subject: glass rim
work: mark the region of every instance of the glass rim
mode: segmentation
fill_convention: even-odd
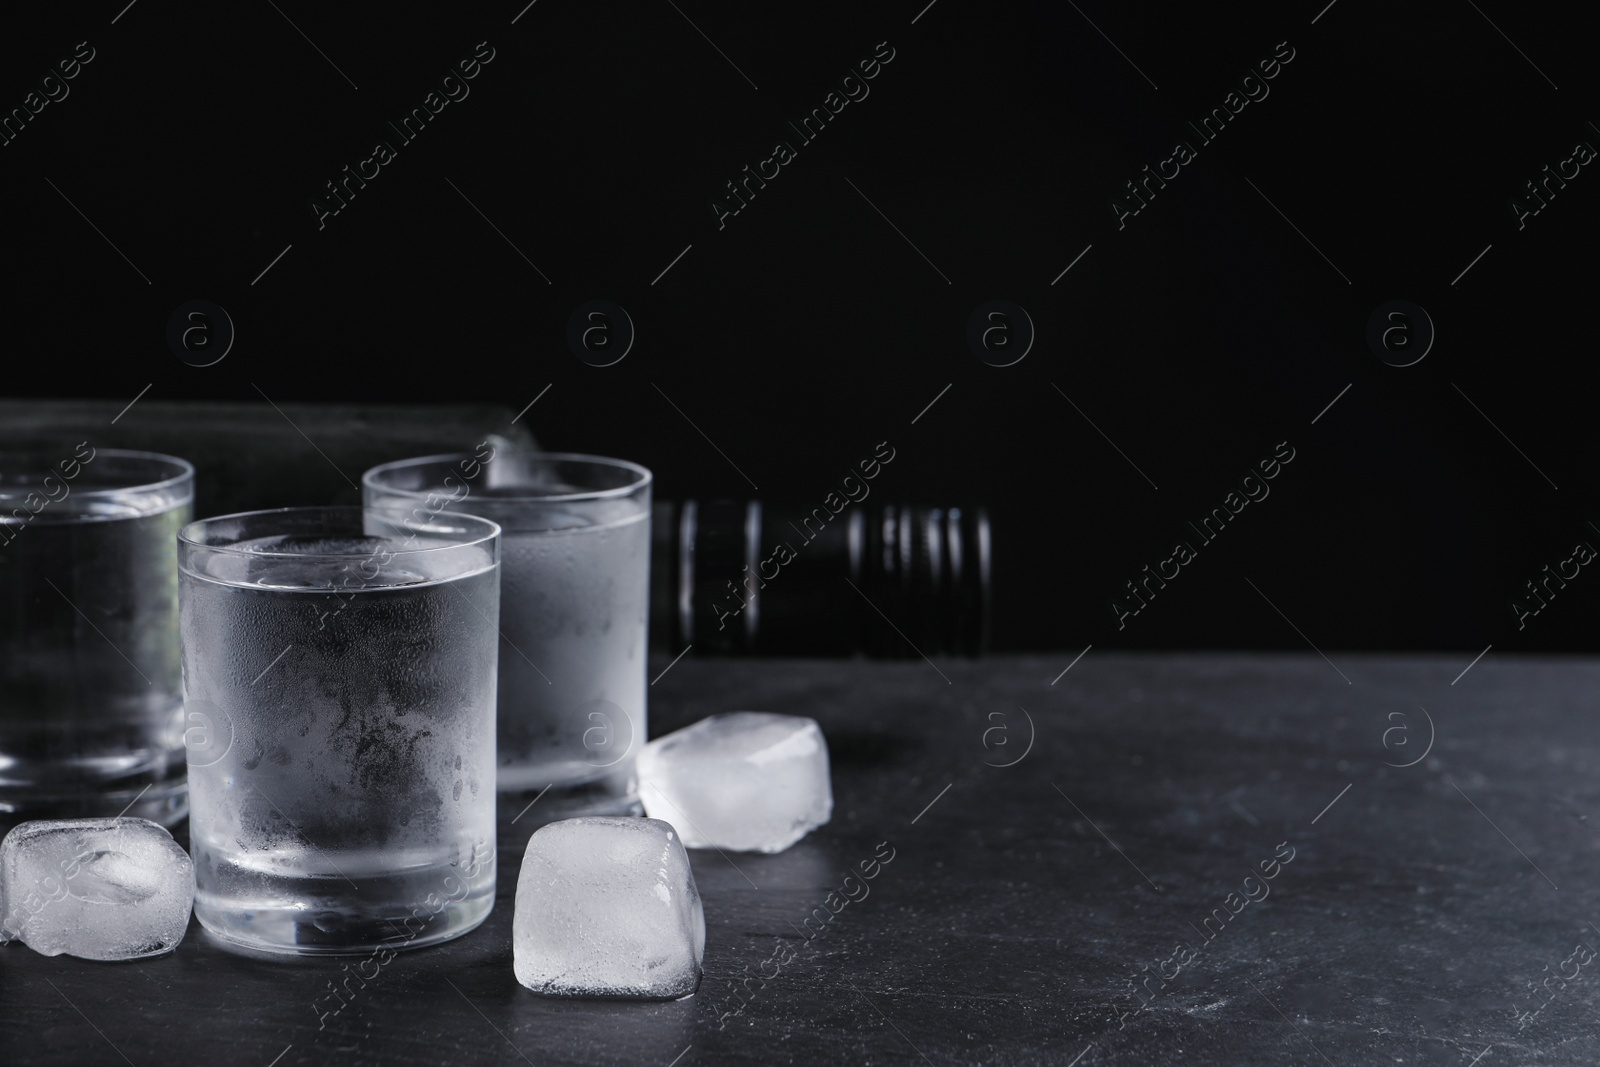
[[[194,481],[195,469],[190,461],[170,454],[146,450],[109,448],[94,448],[94,459],[103,456],[151,461],[177,466],[178,472],[154,481],[134,481],[129,484],[104,488],[75,490],[73,495],[80,498],[103,499],[131,492],[154,492]],[[4,470],[4,458],[10,456],[36,458],[50,455],[45,446],[31,445],[26,446],[0,445],[0,471]],[[11,487],[0,484],[0,501],[18,499],[37,490],[33,488]],[[39,471],[43,477],[64,477],[47,465]],[[79,461],[80,466],[88,466],[91,461]]]
[[[577,462],[630,471],[637,477],[631,482],[622,486],[571,493],[540,495],[497,494],[486,498],[497,502],[540,503],[558,504],[612,499],[627,496],[653,484],[653,472],[637,462],[585,453],[552,452],[527,453],[529,458],[546,459],[561,462]],[[401,488],[380,483],[375,477],[392,471],[434,463],[476,458],[476,453],[461,451],[396,460],[376,465],[363,472],[362,485],[381,492],[411,499],[423,499],[445,490],[440,489],[418,490]],[[486,465],[493,462],[492,458],[481,462]]]
[[[306,505],[238,512],[195,520],[184,525],[177,533],[177,542],[188,549],[228,553],[255,558],[289,558],[313,561],[359,560],[371,559],[375,552],[336,553],[323,551],[318,553],[257,551],[241,548],[234,544],[210,544],[197,540],[194,534],[200,528],[213,523],[270,516],[322,514],[373,514],[387,517],[383,510],[362,504],[350,505]],[[480,536],[469,536],[464,529],[462,540],[424,547],[385,549],[393,556],[413,556],[431,552],[445,552],[474,547],[497,541],[502,532],[500,525],[492,520],[459,512],[441,511],[431,515],[430,520],[444,518],[459,522],[465,527],[488,528]]]

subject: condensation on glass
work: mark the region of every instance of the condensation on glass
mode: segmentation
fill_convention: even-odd
[[[651,539],[651,471],[632,462],[586,455],[483,449],[479,453],[432,456],[386,464],[367,471],[362,479],[366,504],[407,521],[423,521],[438,509],[448,508],[488,518],[502,526],[502,644],[500,660],[498,781],[503,814],[530,830],[539,823],[571,816],[641,814],[634,758],[647,739],[646,691]]]
[[[493,905],[495,870],[495,698],[499,588],[499,529],[492,521],[440,512],[420,522],[396,522],[361,507],[289,509],[221,517],[190,524],[179,536],[184,708],[194,734],[188,749],[196,916],[210,931],[233,941],[270,951],[343,954],[417,947],[459,936],[484,921]]]
[[[187,811],[180,687],[176,531],[192,518],[193,467],[183,459],[155,453],[97,448],[88,440],[0,452],[0,822],[39,817],[141,816],[171,826]]]

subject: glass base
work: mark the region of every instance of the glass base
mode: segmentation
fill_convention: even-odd
[[[494,907],[494,874],[464,884],[454,866],[434,870],[431,877],[414,872],[383,878],[359,878],[355,884],[336,878],[277,879],[253,900],[221,896],[202,890],[196,893],[194,915],[206,930],[228,944],[256,951],[277,954],[363,956],[421,948],[461,937],[483,923]],[[438,892],[438,885],[447,875],[466,893],[453,901]]]
[[[583,816],[610,816],[637,817],[643,815],[643,807],[635,787],[619,794],[614,781],[604,780],[570,786],[553,785],[543,790],[503,792],[498,794],[498,848],[504,853],[519,854],[525,848],[527,840],[536,829],[548,823]]]
[[[0,834],[21,822],[40,819],[73,819],[127,816],[148,819],[171,830],[186,818],[190,809],[185,764],[179,761],[173,773],[153,782],[148,775],[142,779],[124,780],[94,788],[56,789],[0,787]]]

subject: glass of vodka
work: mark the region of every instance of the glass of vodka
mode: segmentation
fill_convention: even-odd
[[[0,450],[0,823],[29,818],[134,815],[172,826],[186,814],[185,760],[179,673],[176,532],[191,518],[194,468],[183,459],[153,453],[95,448],[88,441],[20,451]]]
[[[440,511],[421,522],[398,523],[360,507],[317,507],[248,513],[198,521],[184,528],[178,538],[184,707],[189,727],[190,832],[196,879],[195,916],[215,935],[256,949],[307,954],[360,954],[418,947],[457,937],[482,923],[493,906],[495,875],[495,705],[500,533],[493,521]]]
[[[364,501],[401,521],[423,521],[443,507],[481,516],[502,526],[502,636],[498,698],[498,780],[502,814],[530,829],[541,823],[578,815],[641,815],[634,761],[647,738],[646,674],[652,472],[633,462],[586,455],[486,450],[473,454],[438,455],[389,463],[368,470],[363,477]]]

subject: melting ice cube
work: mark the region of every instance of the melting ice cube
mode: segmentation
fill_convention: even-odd
[[[775,853],[785,849],[831,818],[832,800],[827,749],[819,725],[811,718],[754,712],[717,714],[648,743],[637,762],[642,801],[649,817],[666,820],[678,829],[686,846]]]
[[[513,923],[514,972],[519,983],[537,992],[551,995],[677,998],[696,991],[705,944],[705,925],[701,902],[684,847],[671,825],[650,818],[582,817],[546,824],[534,833],[527,844],[517,885]]]
[[[126,960],[162,954],[173,949],[186,933],[195,890],[191,858],[162,826],[139,817],[25,822],[13,828],[0,845],[0,940],[19,939],[43,955],[67,954],[94,960]]]

